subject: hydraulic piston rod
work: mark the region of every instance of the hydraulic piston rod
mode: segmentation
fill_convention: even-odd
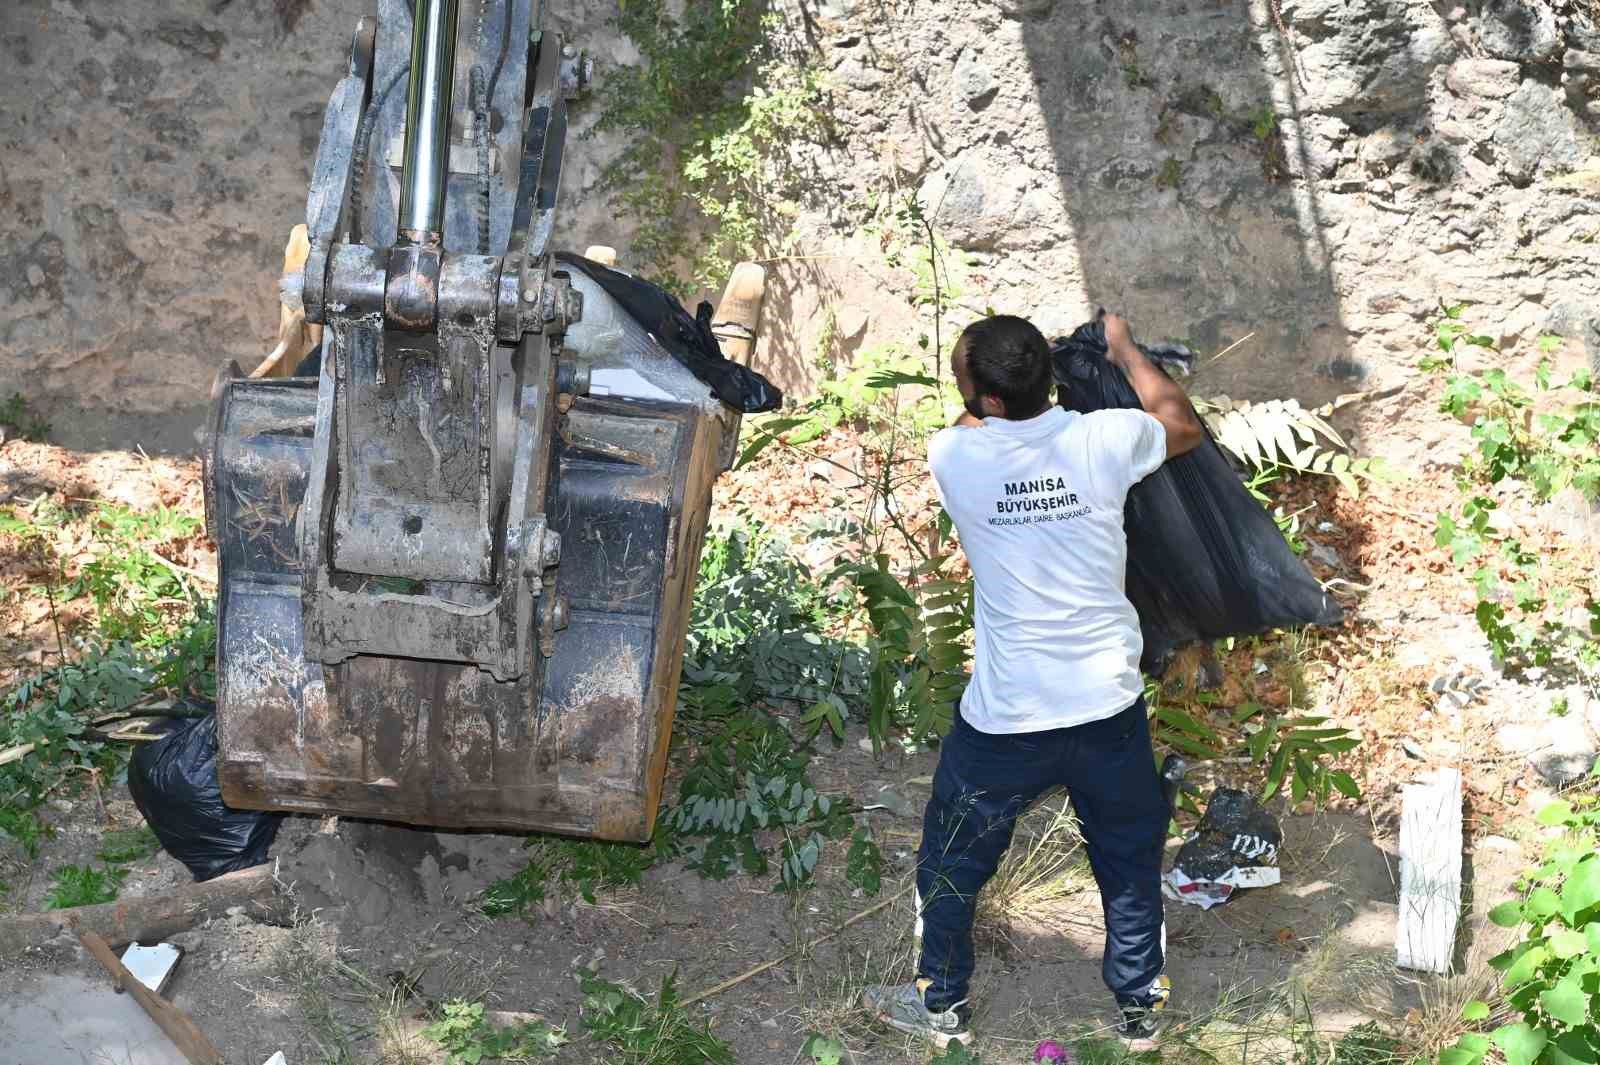
[[[411,60],[409,73],[406,129],[404,145],[401,199],[398,228],[401,243],[432,244],[442,240],[452,106],[458,0],[415,0]]]

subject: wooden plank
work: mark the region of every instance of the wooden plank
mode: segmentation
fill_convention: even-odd
[[[1399,967],[1442,974],[1451,970],[1462,896],[1463,845],[1461,776],[1457,769],[1441,769],[1434,781],[1408,785],[1403,789],[1400,840],[1401,879],[1396,946]]]
[[[160,995],[147,987],[128,971],[104,940],[93,932],[81,931],[78,938],[96,959],[136,1000],[192,1065],[227,1065],[220,1052],[186,1014]]]
[[[227,874],[202,883],[188,884],[161,895],[127,899],[103,904],[27,914],[0,919],[0,958],[46,943],[66,930],[90,930],[118,948],[135,941],[155,942],[195,926],[205,920],[224,916],[231,907],[240,906],[254,919],[274,923],[286,923],[292,915],[292,900],[277,891],[270,864]]]

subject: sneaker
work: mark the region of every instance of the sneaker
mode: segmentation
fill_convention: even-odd
[[[1144,1052],[1155,1050],[1159,1039],[1166,1028],[1169,1018],[1165,1010],[1171,994],[1171,981],[1166,975],[1161,975],[1154,981],[1143,1002],[1121,1003],[1121,1021],[1117,1029],[1118,1037],[1131,1052]]]
[[[861,995],[863,1004],[875,1013],[878,1020],[896,1029],[926,1040],[939,1049],[945,1049],[952,1041],[967,1045],[974,1039],[970,1027],[970,1010],[964,1000],[947,1008],[937,1010],[931,1009],[925,1003],[924,994],[931,981],[920,980],[915,983],[899,985],[877,985],[866,988]]]

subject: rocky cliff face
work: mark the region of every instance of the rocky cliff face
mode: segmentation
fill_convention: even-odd
[[[1494,0],[1459,8],[1394,0],[1213,0],[1209,2],[994,0],[911,7],[832,0],[807,6],[802,21],[833,76],[835,114],[850,136],[814,158],[828,179],[807,202],[808,253],[845,256],[777,267],[790,295],[788,338],[767,354],[778,365],[804,351],[830,300],[850,343],[873,345],[909,327],[901,316],[876,314],[873,254],[843,220],[824,221],[829,201],[848,207],[884,186],[918,190],[939,229],[972,260],[966,304],[1027,313],[1049,328],[1068,329],[1099,304],[1124,310],[1144,334],[1182,337],[1215,351],[1253,331],[1256,337],[1206,373],[1205,388],[1241,396],[1294,395],[1311,399],[1392,383],[1414,360],[1439,301],[1469,300],[1497,309],[1495,328],[1506,342],[1549,330],[1584,341],[1600,357],[1600,138],[1600,35],[1594,6]]]
[[[912,307],[913,272],[883,254],[882,205],[915,191],[942,239],[961,290],[955,321],[989,307],[1031,315],[1049,330],[1067,330],[1099,304],[1122,309],[1144,335],[1186,338],[1205,351],[1256,335],[1204,374],[1206,391],[1315,399],[1401,380],[1440,300],[1496,307],[1494,328],[1508,341],[1552,330],[1600,349],[1600,25],[1589,1],[1483,0],[1458,7],[1393,0],[945,0],[773,0],[782,46],[800,61],[828,69],[828,136],[791,152],[794,234],[771,267],[772,292],[759,364],[792,386],[814,382],[818,353],[837,359],[927,330],[927,311]],[[276,336],[275,283],[286,233],[300,217],[321,114],[364,0],[318,0],[287,34],[268,0],[18,0],[0,14],[0,380],[44,406],[67,442],[183,447],[220,362],[254,363]],[[627,263],[627,231],[593,188],[601,161],[618,147],[602,138],[570,141],[564,224],[571,244],[617,243]],[[607,0],[551,2],[552,20],[605,64],[636,61],[637,50],[606,27]]]

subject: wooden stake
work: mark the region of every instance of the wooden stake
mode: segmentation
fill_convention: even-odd
[[[129,972],[102,938],[91,931],[78,932],[79,940],[121,986],[125,988],[184,1055],[191,1065],[226,1065],[222,1055],[188,1016],[169,1001],[147,987]]]
[[[1406,785],[1403,790],[1399,843],[1401,878],[1396,939],[1397,964],[1403,968],[1445,974],[1451,970],[1462,898],[1463,840],[1461,774],[1456,768],[1443,768],[1432,782]]]
[[[220,876],[206,882],[185,885],[163,894],[122,900],[108,903],[0,918],[0,969],[10,956],[49,941],[64,929],[93,931],[117,948],[134,941],[158,941],[207,920],[224,916],[231,907],[242,907],[253,918],[274,923],[287,923],[292,913],[292,901],[278,892],[271,865],[264,865]]]
[[[790,959],[801,952],[801,948],[797,948],[778,957],[762,963],[736,976],[679,1001],[679,1006],[687,1006],[726,991]],[[860,921],[884,909],[905,895],[912,887],[908,885],[898,892],[849,918],[837,928],[811,941],[806,950],[833,938]]]

